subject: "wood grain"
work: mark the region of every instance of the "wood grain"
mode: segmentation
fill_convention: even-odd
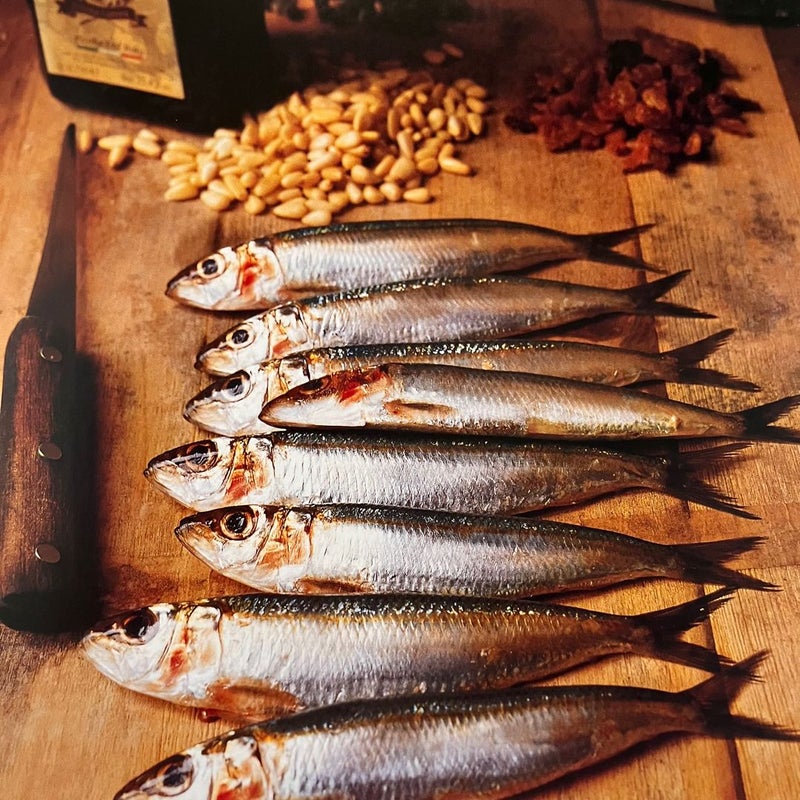
[[[739,330],[731,345],[711,359],[710,365],[763,383],[765,402],[799,389],[800,357],[797,346],[800,289],[793,273],[800,260],[800,141],[762,30],[633,0],[561,0],[534,4],[507,0],[474,4],[483,16],[477,23],[455,25],[447,34],[469,54],[458,69],[488,83],[495,110],[490,136],[464,148],[464,156],[478,171],[472,179],[438,175],[431,183],[435,203],[354,209],[344,219],[475,216],[516,219],[580,233],[655,221],[638,245],[644,258],[672,270],[692,268],[693,274],[669,299],[714,311],[720,320],[618,320],[591,325],[581,332],[629,346],[672,348],[732,325]],[[182,266],[219,246],[290,226],[271,217],[251,218],[238,209],[218,216],[197,203],[167,204],[161,198],[166,181],[163,165],[140,158],[124,171],[109,171],[100,152],[81,159],[82,205],[80,240],[79,348],[92,360],[97,377],[97,540],[105,613],[152,602],[241,591],[241,587],[211,572],[182,549],[171,532],[184,511],[146,483],[141,473],[149,457],[201,434],[181,419],[183,403],[207,383],[192,367],[196,350],[232,320],[176,306],[162,294],[167,280]],[[765,113],[751,116],[752,139],[718,135],[714,163],[685,166],[672,176],[649,173],[624,176],[616,159],[604,152],[550,155],[537,138],[512,133],[501,124],[535,66],[596,47],[601,38],[629,35],[638,24],[724,51],[742,72],[741,93],[761,101]],[[106,680],[83,658],[73,638],[42,638],[1,629],[0,662],[3,672],[0,782],[8,798],[109,798],[132,776],[162,757],[226,728],[225,722],[205,723],[195,713],[128,692]],[[745,690],[735,710],[800,727],[800,642],[795,628],[800,540],[800,448],[756,443],[737,461],[708,476],[763,518],[747,521],[652,494],[628,493],[556,516],[666,542],[690,542],[745,535],[768,535],[769,544],[737,562],[749,572],[787,587],[781,594],[743,592],[689,637],[738,659],[768,647],[763,682]],[[45,233],[60,138],[67,121],[89,122],[96,132],[137,130],[136,123],[68,109],[50,96],[35,63],[35,41],[25,1],[5,0],[0,15],[0,95],[12,102],[0,104],[0,248],[4,254],[0,300],[0,341],[5,342],[26,307]],[[543,789],[537,799],[605,797],[725,800],[773,800],[796,795],[800,750],[796,745],[671,738]],[[557,680],[635,684],[678,690],[702,680],[702,673],[630,656],[590,665]],[[658,608],[694,597],[699,590],[664,580],[575,598],[583,605],[627,614]],[[577,263],[545,269],[543,276],[621,287],[645,277],[604,265]],[[669,396],[728,410],[759,401],[722,389],[668,386]]]

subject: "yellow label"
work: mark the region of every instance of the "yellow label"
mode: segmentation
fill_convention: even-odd
[[[33,0],[46,67],[49,74],[104,83],[179,99],[185,99],[168,0]]]

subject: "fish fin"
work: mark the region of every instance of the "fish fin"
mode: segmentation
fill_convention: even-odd
[[[683,633],[708,619],[711,613],[728,601],[735,590],[728,588],[724,588],[676,606],[631,617],[635,627],[634,637],[643,636],[644,640],[639,642],[644,652],[658,658],[711,672],[719,672],[724,666],[729,670],[737,669],[729,659],[704,646],[683,641],[677,638]]]
[[[422,402],[413,402],[398,400],[392,400],[383,404],[384,409],[394,417],[398,417],[413,421],[419,417],[426,421],[431,418],[436,419],[443,418],[453,413],[453,409],[450,405]]]
[[[800,731],[748,717],[731,714],[728,707],[730,701],[734,699],[747,684],[757,680],[756,671],[768,655],[766,651],[761,651],[734,665],[734,671],[726,670],[679,694],[690,700],[697,706],[701,716],[703,733],[718,738],[743,738],[790,741],[800,741]]]
[[[714,467],[748,447],[747,443],[740,442],[703,449],[677,453],[668,464],[664,491],[677,498],[727,512],[746,519],[759,519],[759,517],[745,510],[731,497],[718,488],[700,478],[697,473],[710,467]]]
[[[684,270],[654,281],[632,287],[624,291],[632,305],[631,313],[647,315],[656,314],[683,317],[706,318],[716,318],[715,315],[677,304],[659,300],[657,299],[673,288],[690,274],[690,270]]]
[[[638,258],[619,253],[611,249],[621,243],[628,241],[653,227],[654,223],[649,223],[619,230],[587,235],[582,238],[586,248],[586,259],[602,263],[659,273],[667,272],[663,268],[652,265]]]
[[[714,386],[752,392],[760,391],[761,387],[756,384],[716,370],[697,367],[697,363],[704,360],[728,342],[731,336],[735,331],[729,328],[687,345],[664,352],[661,357],[675,360],[675,372],[668,378],[677,382]]]
[[[265,719],[285,715],[299,710],[302,705],[298,697],[291,693],[277,687],[232,685],[224,681],[218,681],[208,685],[206,698],[209,703],[208,707],[226,716],[231,715],[249,718],[255,716]]]
[[[365,593],[372,590],[367,585],[353,581],[354,582],[316,579],[310,578],[304,578],[296,581],[294,585],[294,591],[303,594],[336,594]]]
[[[763,544],[766,538],[755,536],[684,545],[672,545],[671,548],[681,562],[682,578],[697,583],[716,583],[735,588],[745,588],[766,591],[779,591],[780,587],[738,571],[724,567],[724,563]]]
[[[789,428],[776,427],[771,424],[800,406],[800,395],[792,395],[776,401],[754,407],[738,414],[744,425],[743,435],[747,438],[763,441],[778,442],[800,442],[800,430]]]

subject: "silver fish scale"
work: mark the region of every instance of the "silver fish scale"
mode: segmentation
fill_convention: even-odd
[[[361,503],[370,505],[403,506],[475,514],[519,513],[523,510],[558,504],[563,481],[571,479],[572,470],[585,470],[591,480],[603,471],[602,457],[625,463],[625,456],[598,449],[498,439],[453,439],[324,434],[299,432],[271,434],[274,483],[264,488],[257,498],[248,498],[247,502],[299,504]]]
[[[421,702],[416,708],[407,702],[379,703],[362,706],[367,713],[360,714],[358,707],[343,707],[336,715],[316,712],[296,718],[301,725],[305,719],[321,720],[317,726],[265,725],[270,730],[290,728],[280,739],[281,777],[274,787],[276,800],[307,800],[326,797],[346,800],[428,800],[442,793],[462,793],[464,797],[495,796],[499,788],[503,797],[533,788],[580,764],[584,759],[601,760],[635,743],[665,732],[686,730],[699,732],[703,728],[692,706],[673,694],[614,689],[566,687],[562,691],[537,690],[474,698]],[[601,724],[632,712],[644,722],[626,734],[613,732],[618,728]],[[276,761],[270,738],[262,743],[262,762],[270,764]],[[607,731],[600,739],[597,730]]]
[[[293,241],[273,240],[273,249],[281,263],[288,285],[328,286],[333,285],[373,285],[385,282],[388,276],[397,281],[441,275],[443,268],[451,275],[479,274],[490,270],[493,262],[491,254],[480,251],[465,252],[463,247],[444,236],[433,249],[429,238],[407,236],[388,247],[385,240],[368,241],[358,232],[343,230],[333,233],[329,228],[325,237],[307,237]]]

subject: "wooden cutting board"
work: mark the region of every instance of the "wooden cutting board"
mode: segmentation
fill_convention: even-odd
[[[578,233],[656,222],[639,244],[642,257],[672,270],[691,268],[693,273],[669,299],[715,312],[719,320],[628,320],[587,327],[587,334],[610,333],[615,344],[669,349],[731,325],[739,331],[729,347],[713,357],[712,366],[759,382],[766,401],[800,390],[800,352],[796,344],[800,309],[800,143],[766,37],[760,28],[627,0],[561,0],[534,4],[509,0],[477,4],[484,18],[447,33],[467,51],[458,69],[489,86],[495,111],[488,136],[462,149],[476,177],[437,176],[430,184],[436,200],[428,206],[400,205],[354,209],[341,219],[478,216],[515,219]],[[97,553],[105,612],[151,603],[241,591],[241,587],[214,574],[183,550],[171,532],[184,511],[145,482],[141,470],[155,454],[201,435],[180,417],[184,402],[207,383],[192,367],[197,348],[228,326],[231,319],[176,306],[162,294],[166,282],[180,267],[220,246],[289,226],[273,217],[251,218],[238,209],[218,216],[198,203],[168,204],[161,199],[166,182],[164,166],[138,158],[129,168],[111,172],[98,152],[80,160],[82,184],[79,345],[97,367]],[[765,113],[751,116],[752,139],[718,134],[714,163],[684,166],[675,174],[622,174],[619,163],[605,152],[550,155],[538,139],[506,131],[501,116],[517,101],[530,68],[629,33],[640,25],[723,51],[742,72],[741,93],[762,103]],[[1,629],[0,780],[6,798],[110,798],[130,777],[168,754],[225,729],[225,722],[207,723],[192,711],[126,692],[98,674],[70,638],[53,640]],[[769,536],[769,543],[736,565],[785,589],[779,593],[743,592],[690,637],[736,659],[769,648],[763,679],[735,702],[734,710],[800,728],[800,642],[796,630],[800,544],[800,447],[757,444],[712,479],[763,518],[752,522],[657,496],[632,493],[562,513],[558,517],[670,543],[750,535]],[[32,24],[24,0],[5,0],[0,15],[0,95],[11,100],[0,105],[0,250],[4,253],[0,298],[0,342],[24,313],[43,241],[61,133],[71,119],[100,133],[138,130],[133,122],[69,110],[51,97],[37,68]],[[788,744],[669,739],[539,791],[537,798],[684,798],[770,800],[797,796],[800,747]],[[557,682],[610,682],[679,690],[703,679],[700,673],[629,656],[572,671]],[[661,580],[575,599],[585,606],[622,613],[645,611],[689,599],[698,589]],[[637,279],[631,272],[600,265],[576,264],[547,268],[544,276],[624,287]],[[669,396],[729,410],[747,406],[753,398],[710,388],[668,386]],[[800,30],[775,34],[791,54],[800,48]]]

